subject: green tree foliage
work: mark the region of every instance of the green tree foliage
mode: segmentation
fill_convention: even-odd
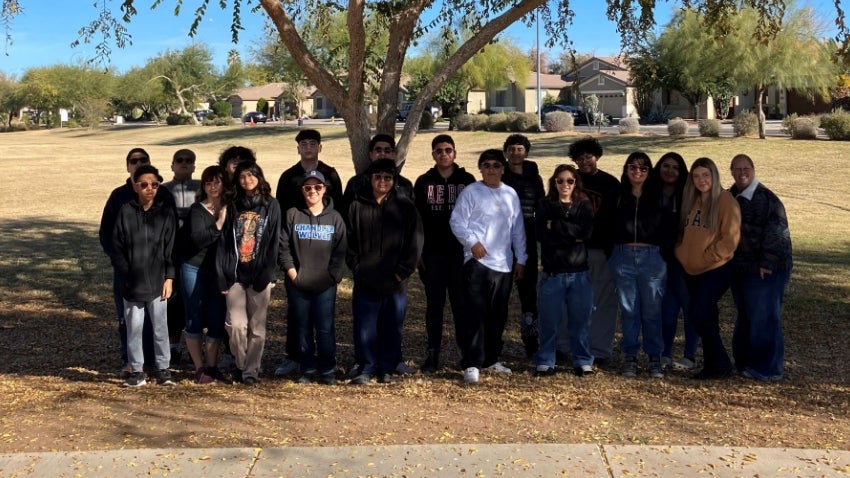
[[[5,128],[9,128],[14,116],[19,110],[25,106],[24,98],[21,92],[20,85],[13,77],[8,76],[4,73],[0,72],[0,114],[3,120],[0,124]]]
[[[185,48],[181,51],[168,50],[148,61],[145,69],[153,74],[151,80],[160,81],[165,92],[174,99],[176,104],[175,113],[180,116],[191,117],[193,123],[198,122],[191,113],[198,101],[207,99],[215,90],[217,78],[212,61],[212,52],[206,45],[196,44]]]
[[[549,48],[556,43],[569,47],[568,32],[573,15],[569,0],[559,0],[551,3],[544,0],[479,0],[466,2],[451,0],[439,3],[414,0],[387,2],[381,0],[341,3],[322,0],[220,0],[217,6],[232,12],[231,30],[234,42],[238,41],[244,6],[252,13],[264,13],[270,20],[290,54],[304,74],[341,112],[344,118],[356,168],[361,171],[368,163],[366,156],[370,131],[366,109],[362,107],[367,93],[368,43],[373,37],[365,19],[375,17],[377,27],[389,33],[386,50],[378,54],[381,75],[378,81],[378,131],[390,133],[394,132],[403,63],[410,47],[425,34],[459,23],[473,34],[441,67],[413,103],[410,114],[418,118],[443,85],[460,67],[510,25],[520,20],[530,26],[536,17],[539,21]],[[154,7],[173,4],[173,13],[179,14],[183,6],[183,0],[123,0],[120,4],[120,16],[113,15],[109,0],[96,0],[94,4],[99,16],[80,30],[79,42],[99,41],[97,48],[101,58],[108,58],[113,44],[120,47],[130,39],[127,25],[136,13],[138,4],[148,4]],[[760,12],[754,35],[768,39],[780,29],[778,20],[785,8],[786,0],[686,0],[685,5],[693,7],[710,19],[709,28],[721,34],[728,32],[730,20],[741,7],[750,6]],[[608,17],[617,23],[624,46],[639,44],[643,34],[654,27],[653,9],[657,2],[650,0],[606,0]],[[343,12],[349,40],[346,46],[346,81],[341,80],[338,71],[322,64],[320,52],[314,51],[305,39],[306,31],[328,36],[330,23],[321,20]],[[836,21],[842,53],[849,57],[846,47],[850,42],[850,31],[845,24],[843,11],[836,0]],[[6,23],[8,33],[11,19],[22,12],[21,0],[2,0],[0,19]],[[407,122],[399,143],[399,156],[403,158],[417,128],[416,122]],[[210,2],[202,0],[188,33],[193,36],[205,15]]]

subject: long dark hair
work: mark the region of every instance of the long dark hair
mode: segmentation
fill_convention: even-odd
[[[546,196],[547,200],[559,201],[559,194],[556,185],[556,179],[562,172],[567,171],[572,174],[576,181],[570,198],[573,202],[581,200],[586,198],[583,188],[581,178],[576,167],[566,164],[559,164],[555,169],[548,181],[548,190]]]
[[[660,187],[664,187],[663,181],[661,181],[661,171],[662,165],[667,159],[671,159],[675,161],[678,167],[679,175],[674,185],[674,193],[673,198],[675,202],[676,212],[681,207],[684,189],[689,179],[689,175],[687,166],[682,156],[675,152],[667,152],[659,158],[654,168],[655,174],[659,181]]]
[[[254,162],[247,161],[243,161],[238,164],[233,177],[233,188],[235,195],[235,201],[242,206],[250,206],[259,204],[268,205],[272,199],[270,184],[265,179],[264,174],[260,166]],[[258,184],[255,194],[249,198],[238,180],[243,172],[248,172],[258,179]]]

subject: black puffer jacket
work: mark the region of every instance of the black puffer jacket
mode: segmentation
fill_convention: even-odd
[[[523,217],[527,224],[534,218],[538,202],[545,194],[543,182],[539,174],[539,169],[537,163],[526,160],[522,162],[523,170],[521,175],[513,172],[508,168],[506,169],[502,178],[502,182],[514,189],[520,201]]]

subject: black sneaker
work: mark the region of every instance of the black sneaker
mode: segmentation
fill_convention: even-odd
[[[664,378],[662,362],[660,357],[651,357],[648,366],[648,371],[651,378]]]
[[[246,386],[252,386],[250,387],[257,386],[259,382],[259,381],[256,377],[248,376],[250,377],[243,377],[241,381],[242,384]]]
[[[164,386],[174,386],[175,382],[172,379],[171,372],[167,369],[162,369],[157,372],[157,384]]]
[[[532,358],[535,353],[539,350],[539,335],[537,323],[532,313],[525,313],[521,321],[521,338],[524,345],[527,358]]]
[[[434,373],[438,371],[439,365],[439,352],[433,349],[428,349],[426,358],[421,365],[420,369],[422,373]]]
[[[388,384],[393,382],[393,376],[388,373],[384,373],[379,376],[378,381],[380,383],[384,384]]]
[[[242,383],[243,379],[242,370],[241,370],[237,368],[232,368],[230,372],[231,378],[232,383]]]
[[[306,374],[306,373],[302,375],[297,379],[297,383],[302,384],[308,384],[312,383],[314,378],[314,374]]]
[[[123,387],[140,387],[146,385],[146,376],[144,372],[131,372],[122,384]]]
[[[233,383],[229,380],[228,380],[217,366],[205,367],[205,374],[213,378],[215,381],[229,384]]]
[[[544,365],[538,365],[534,373],[534,376],[539,377],[547,377],[555,375],[556,371],[555,367],[548,366]]]
[[[327,373],[329,374],[324,374],[320,375],[318,380],[320,384],[327,385],[336,385],[337,381],[336,377],[334,373]]]

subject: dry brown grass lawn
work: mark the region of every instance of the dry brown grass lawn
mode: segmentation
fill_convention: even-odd
[[[433,377],[412,376],[391,385],[321,387],[265,378],[259,388],[193,386],[186,371],[178,387],[121,390],[117,376],[117,348],[111,298],[111,271],[95,237],[102,207],[111,189],[125,180],[123,158],[130,147],[143,146],[152,154],[154,164],[167,172],[173,150],[187,146],[199,154],[199,169],[213,162],[224,147],[238,143],[254,149],[273,186],[282,170],[297,161],[293,128],[126,127],[97,130],[50,130],[0,135],[0,307],[0,452],[154,447],[251,446],[513,442],[691,444],[850,448],[850,383],[847,357],[850,323],[850,185],[850,149],[846,143],[813,141],[606,136],[600,137],[606,152],[599,165],[616,176],[628,152],[641,148],[655,158],[667,150],[677,150],[689,161],[707,155],[720,163],[725,184],[731,184],[727,163],[735,153],[746,152],[755,159],[759,178],[783,199],[788,210],[795,249],[795,270],[786,300],[787,380],[776,384],[761,384],[737,378],[721,383],[696,383],[675,372],[659,381],[644,376],[629,381],[608,370],[582,380],[566,373],[550,379],[535,379],[523,355],[515,323],[506,332],[505,360],[516,372],[508,377],[486,377],[478,387],[462,386],[459,373],[447,369]],[[410,280],[410,308],[406,324],[404,357],[418,363],[424,352],[423,295],[418,277]],[[532,157],[546,174],[566,159],[566,149],[576,135],[532,134]],[[501,146],[505,133],[454,133],[460,153],[457,161],[477,175],[475,160],[482,149]],[[324,127],[323,159],[338,168],[344,180],[353,173],[343,127]],[[283,292],[275,291],[265,365],[272,370],[282,351]],[[338,307],[339,362],[348,366],[351,357],[350,288],[342,287]],[[412,180],[430,166],[429,144],[434,133],[421,133],[414,143],[404,174]],[[726,297],[722,318],[728,340],[734,313]],[[446,345],[445,364],[453,365],[458,355]],[[452,344],[451,328],[446,326],[446,344]]]

